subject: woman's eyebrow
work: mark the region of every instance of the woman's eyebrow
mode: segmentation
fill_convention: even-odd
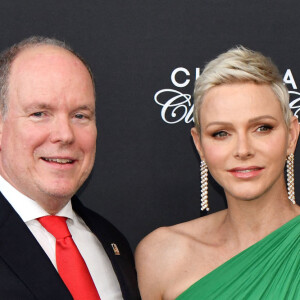
[[[270,115],[261,115],[263,116],[256,117],[249,120],[249,123],[254,123],[258,121],[260,121],[266,119],[277,120],[276,118]]]

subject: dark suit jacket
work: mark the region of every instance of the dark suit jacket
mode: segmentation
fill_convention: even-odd
[[[72,299],[72,297],[49,259],[26,225],[0,192],[0,299],[6,299],[13,300],[18,299],[23,300],[32,299],[59,300]],[[77,198],[73,197],[72,202],[73,208],[76,213],[81,216],[87,225],[101,242],[112,264],[114,270],[119,281],[124,299],[129,300],[140,299],[137,284],[136,275],[132,253],[127,241],[121,233],[111,224],[106,220],[94,212],[83,206]],[[111,243],[116,243],[121,255],[115,255]]]

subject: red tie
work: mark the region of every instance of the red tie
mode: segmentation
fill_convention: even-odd
[[[38,220],[42,225],[42,226],[56,238],[56,260],[58,272],[74,299],[79,300],[89,300],[100,299],[98,293],[84,260],[81,255],[72,238],[67,226],[65,217],[51,216],[38,218]]]

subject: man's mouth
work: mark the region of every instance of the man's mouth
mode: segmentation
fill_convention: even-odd
[[[42,157],[42,159],[48,162],[52,162],[60,164],[70,164],[74,162],[75,161],[71,159],[61,158],[50,158]]]

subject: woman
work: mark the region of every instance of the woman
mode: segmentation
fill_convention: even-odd
[[[228,209],[191,221],[166,228],[161,228],[148,235],[139,245],[136,252],[136,260],[140,290],[143,300],[168,299],[300,299],[300,208],[295,202],[293,194],[292,161],[299,133],[298,119],[290,112],[288,92],[275,65],[261,54],[238,46],[221,55],[209,63],[196,82],[194,98],[195,104],[194,118],[195,126],[191,131],[194,142],[201,159],[202,171],[202,187],[203,191],[202,208],[208,210],[205,189],[207,179],[206,168],[224,189],[228,204]],[[289,164],[289,193],[285,184],[284,167],[287,159]]]

